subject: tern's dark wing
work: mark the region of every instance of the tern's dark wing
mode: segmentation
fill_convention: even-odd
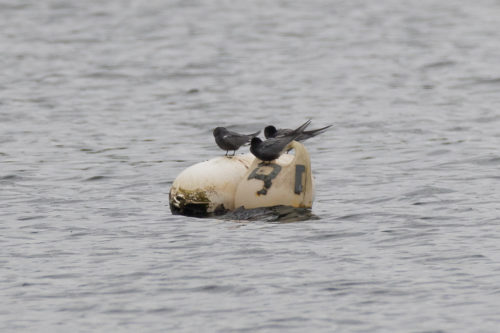
[[[281,137],[279,138],[274,138],[266,140],[261,143],[261,150],[264,151],[276,152],[277,153],[282,151],[293,139],[292,137]]]
[[[285,136],[290,135],[290,133],[294,130],[290,129],[278,129],[276,133],[276,136],[274,137],[281,137]]]
[[[250,140],[250,137],[246,135],[242,135],[234,132],[229,131],[228,133],[223,136],[223,140],[230,142],[234,145],[240,146],[246,143]]]

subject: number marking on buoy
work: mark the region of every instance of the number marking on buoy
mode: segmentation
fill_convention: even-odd
[[[266,195],[269,188],[271,188],[272,184],[272,179],[273,179],[278,175],[281,170],[281,166],[276,164],[262,163],[258,165],[258,167],[254,169],[250,175],[248,176],[248,180],[252,179],[256,179],[261,180],[265,183],[262,189],[257,192],[257,195]],[[273,170],[268,174],[257,173],[264,167],[271,167]]]
[[[305,170],[306,170],[304,165],[296,165],[295,180],[295,186],[294,190],[295,194],[299,194],[302,192],[303,188],[302,176],[305,172]]]

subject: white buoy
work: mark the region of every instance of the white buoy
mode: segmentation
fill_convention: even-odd
[[[263,162],[250,153],[242,155],[217,157],[194,165],[181,172],[175,180],[169,193],[170,209],[175,214],[202,216],[224,213],[241,207],[248,209],[283,205],[299,208],[311,208],[314,197],[314,189],[309,154],[301,143],[294,141],[287,147],[294,150],[294,154],[282,154],[279,159],[268,163]]]
[[[255,158],[251,153],[235,156],[223,156],[214,158],[204,162],[198,163],[182,171],[175,180],[172,186],[169,194],[170,208],[173,213],[188,215],[205,216],[214,213],[222,213],[228,210],[234,210],[234,198],[236,189],[239,183],[247,172],[249,167]]]
[[[234,206],[237,208],[242,206],[247,209],[276,206],[280,205],[304,208],[311,208],[314,196],[314,188],[309,155],[307,151],[303,145],[297,141],[293,141],[286,149],[294,149],[296,154],[282,154],[280,158],[270,163],[265,163],[258,159],[254,160],[248,171],[239,184],[236,190],[234,201]]]

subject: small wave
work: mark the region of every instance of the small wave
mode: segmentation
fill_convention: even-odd
[[[46,218],[48,216],[42,215],[34,215],[36,216],[31,216],[19,217],[18,220],[21,221],[33,220]]]
[[[438,194],[444,194],[453,193],[456,191],[449,189],[430,186],[425,186],[421,188],[420,189],[403,194],[404,197],[409,198],[419,198],[432,196]]]
[[[447,149],[440,149],[432,151],[428,153],[427,152],[427,156],[433,156],[444,155],[450,153],[451,151]]]
[[[17,180],[21,179],[21,177],[14,174],[8,174],[10,175],[0,176],[0,181],[6,181]]]
[[[317,241],[334,239],[341,238],[341,239],[353,237],[363,236],[367,233],[361,232],[341,232],[337,233],[326,233],[313,236],[306,238],[307,240],[312,241]]]
[[[473,84],[480,85],[499,85],[500,83],[500,77],[498,78],[484,78],[476,79],[473,83]]]
[[[421,69],[425,70],[438,69],[452,66],[456,64],[456,62],[455,61],[445,60],[444,61],[440,61],[434,62],[429,63],[422,66],[421,65]]]
[[[497,87],[500,83],[500,77],[487,78],[481,77],[473,77],[469,78],[464,78],[463,80],[464,82],[452,86],[452,88],[458,89],[461,88],[472,87],[477,86],[481,87],[482,86],[486,86]]]
[[[500,156],[492,156],[494,157],[490,157],[478,159],[473,161],[474,164],[485,166],[496,165],[500,164]]]

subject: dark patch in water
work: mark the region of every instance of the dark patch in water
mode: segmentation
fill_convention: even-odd
[[[95,181],[105,179],[110,177],[104,176],[99,175],[97,176],[90,177],[84,180],[85,181]]]
[[[266,207],[251,209],[245,209],[241,207],[220,217],[221,219],[228,220],[242,220],[255,221],[278,222],[293,222],[320,219],[312,213],[310,208],[298,208],[280,205],[281,206]]]

